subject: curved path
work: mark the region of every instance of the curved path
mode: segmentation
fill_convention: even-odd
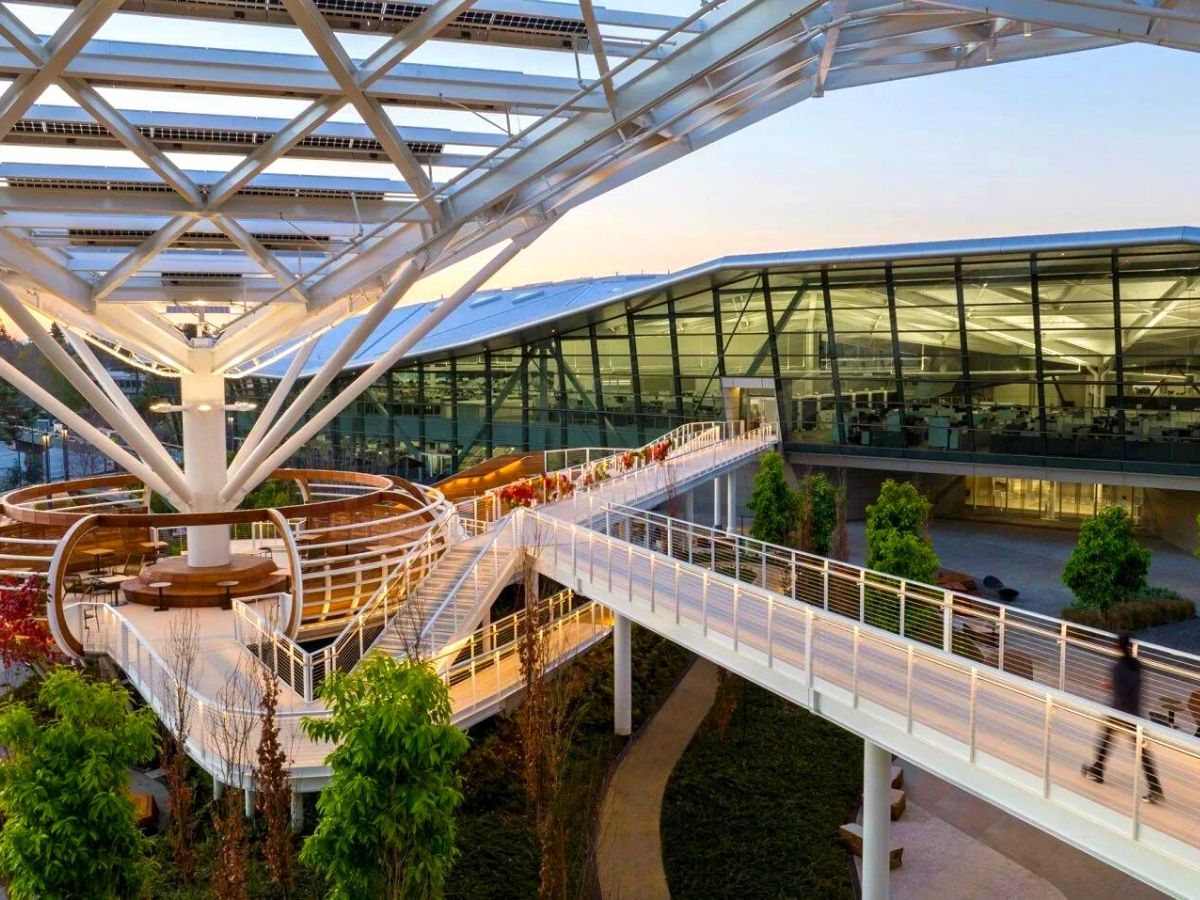
[[[718,681],[716,664],[698,657],[658,711],[652,717],[622,757],[608,785],[600,815],[596,867],[603,899],[638,898],[642,900],[664,900],[670,896],[662,863],[660,824],[663,795],[672,771],[714,702]]]

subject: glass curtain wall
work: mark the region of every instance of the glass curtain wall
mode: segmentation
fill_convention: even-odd
[[[641,444],[685,421],[725,418],[729,392],[744,386],[773,392],[787,440],[795,449],[876,455],[957,455],[1016,462],[1050,458],[1100,463],[1200,465],[1200,394],[1192,367],[1200,349],[1200,251],[1182,246],[1057,252],[725,271],[591,312],[559,329],[497,337],[491,347],[399,365],[341,414],[296,460],[299,464],[350,467],[431,479],[500,454],[570,446],[623,447]],[[272,383],[264,378],[247,389],[264,397]],[[349,372],[334,382],[333,392],[354,375]]]

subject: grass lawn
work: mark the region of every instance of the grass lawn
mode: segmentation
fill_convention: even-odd
[[[661,827],[665,870],[673,898],[854,898],[846,852],[837,835],[838,826],[851,819],[859,806],[862,780],[862,744],[860,739],[752,685],[733,680],[726,688],[738,703],[723,737],[719,731],[720,699],[675,768],[666,790]]]
[[[458,818],[458,845],[461,855],[450,876],[445,896],[464,900],[537,897],[539,851],[528,816],[521,772],[520,739],[514,720],[499,717],[472,730],[472,746],[464,763],[465,804]],[[578,897],[591,896],[591,825],[608,769],[628,740],[612,733],[612,643],[609,639],[572,663],[585,668],[586,673],[563,791],[566,827],[570,840],[570,895]],[[637,729],[667,696],[690,661],[691,653],[634,625],[632,641],[633,723]]]

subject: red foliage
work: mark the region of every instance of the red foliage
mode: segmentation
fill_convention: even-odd
[[[652,460],[657,463],[662,463],[667,459],[670,449],[670,442],[663,440],[653,444],[650,448],[650,455]]]
[[[58,655],[45,618],[45,595],[42,579],[34,575],[23,581],[14,577],[0,577],[0,658],[6,668],[20,664],[30,665],[48,662]]]
[[[558,475],[557,492],[559,499],[571,496],[575,489],[575,486],[570,477],[564,474]]]
[[[534,485],[527,481],[518,481],[505,486],[500,491],[500,499],[507,508],[519,507],[528,507],[532,505],[536,497]]]
[[[623,469],[628,470],[633,469],[638,455],[633,451],[623,452],[620,458]]]

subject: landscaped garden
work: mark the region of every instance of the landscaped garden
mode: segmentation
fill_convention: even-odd
[[[838,826],[855,818],[860,801],[862,778],[862,741],[850,733],[742,680],[730,678],[721,686],[716,703],[678,763],[665,792],[661,825],[664,866],[673,898],[854,898],[850,859],[838,835]]]

